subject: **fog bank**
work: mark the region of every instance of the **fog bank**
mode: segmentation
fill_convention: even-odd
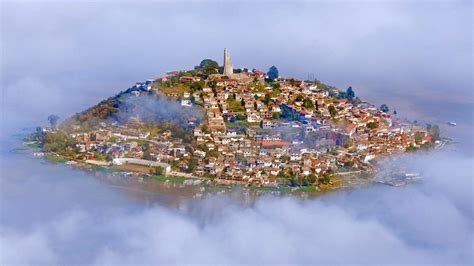
[[[240,263],[253,264],[272,263],[348,264],[472,264],[473,211],[472,182],[473,159],[463,159],[452,153],[439,153],[434,155],[423,155],[407,158],[413,168],[424,173],[426,177],[422,183],[400,188],[377,186],[338,192],[326,197],[304,200],[293,198],[263,197],[252,206],[244,206],[224,196],[188,201],[186,211],[166,208],[162,205],[148,206],[124,199],[123,192],[112,190],[79,172],[73,172],[71,177],[65,178],[61,166],[32,164],[39,174],[26,179],[22,173],[2,179],[2,211],[9,216],[2,215],[0,249],[0,264],[82,264],[115,265],[186,263]],[[35,214],[33,206],[38,206],[42,212]]]
[[[273,2],[172,2],[148,1],[111,3],[107,2],[44,2],[2,1],[0,8],[1,16],[0,223],[0,265],[33,264],[162,264],[183,263],[273,264],[277,263],[318,264],[441,264],[473,264],[473,133],[474,97],[472,74],[472,1],[411,1]],[[179,195],[160,192],[157,201],[150,204],[101,182],[90,175],[58,165],[52,165],[11,150],[21,144],[15,136],[21,128],[47,124],[47,115],[54,113],[65,118],[129,87],[136,82],[155,77],[169,70],[191,68],[205,58],[217,59],[221,64],[223,47],[229,48],[235,67],[255,67],[265,71],[272,65],[278,66],[281,76],[314,77],[344,89],[351,84],[357,95],[378,105],[385,102],[402,117],[444,124],[448,121],[458,122],[457,128],[442,127],[442,134],[458,141],[449,151],[405,158],[406,163],[426,177],[421,183],[401,188],[374,186],[349,190],[314,199],[263,197],[253,205],[243,204],[226,195],[200,200],[182,199]],[[169,201],[184,204],[182,210],[168,207]]]
[[[16,118],[25,122],[39,121],[52,112],[64,117],[80,111],[128,87],[135,82],[158,76],[169,70],[192,68],[205,58],[212,58],[222,63],[223,47],[229,48],[235,67],[255,67],[266,71],[272,65],[278,66],[281,75],[302,78],[314,77],[344,89],[351,85],[359,96],[377,104],[386,103],[405,118],[445,121],[451,119],[472,126],[472,112],[474,101],[472,86],[472,1],[424,1],[420,2],[398,1],[383,2],[373,1],[252,2],[186,1],[175,2],[157,1],[122,2],[112,5],[107,2],[18,2],[8,1],[1,4],[2,58],[1,62],[4,123],[10,125]]]

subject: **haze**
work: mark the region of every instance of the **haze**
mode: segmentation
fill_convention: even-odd
[[[1,6],[1,171],[0,264],[108,264],[233,263],[260,264],[264,263],[353,264],[473,264],[473,144],[472,140],[474,107],[473,72],[472,1],[400,1],[228,2],[211,1],[175,2],[147,1],[113,3],[108,1],[48,2],[2,1]],[[314,199],[264,197],[251,205],[242,205],[231,197],[221,196],[191,202],[188,210],[179,211],[159,201],[151,206],[101,182],[90,175],[61,166],[47,164],[10,151],[22,143],[16,135],[24,129],[47,124],[46,116],[53,113],[65,118],[127,88],[135,82],[159,76],[168,70],[189,69],[207,57],[222,63],[223,48],[229,49],[235,67],[254,67],[264,71],[275,64],[282,75],[305,79],[311,76],[343,89],[352,86],[358,96],[377,105],[386,103],[402,117],[429,123],[439,123],[445,136],[453,138],[457,143],[444,152],[406,157],[405,162],[428,177],[421,184],[404,188],[372,187],[340,192]],[[457,121],[458,127],[447,128],[446,121]]]

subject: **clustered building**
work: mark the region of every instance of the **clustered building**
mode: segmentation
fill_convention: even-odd
[[[136,85],[146,86],[147,90],[137,90],[139,94],[152,92],[179,99],[183,108],[199,107],[205,115],[204,121],[197,124],[191,117],[188,122],[193,141],[185,143],[168,131],[153,132],[141,126],[140,117],[131,117],[126,125],[101,124],[101,128],[89,132],[72,134],[82,155],[88,159],[101,158],[101,154],[105,154],[104,161],[116,158],[137,158],[169,163],[173,168],[174,173],[188,173],[200,177],[211,177],[220,182],[275,184],[283,178],[319,178],[328,173],[335,173],[342,169],[357,171],[374,171],[370,161],[380,156],[402,152],[411,147],[415,148],[433,141],[432,136],[423,128],[395,118],[366,102],[335,97],[339,91],[318,81],[304,81],[281,77],[269,82],[265,73],[255,69],[234,71],[229,54],[224,50],[224,73],[204,75],[198,72],[174,71],[150,83]],[[173,79],[178,81],[179,85],[166,87],[159,85]],[[202,86],[190,86],[196,83]]]

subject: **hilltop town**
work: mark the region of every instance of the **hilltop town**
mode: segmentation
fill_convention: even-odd
[[[203,180],[226,184],[233,183],[258,186],[329,187],[349,175],[364,175],[368,177],[375,173],[377,169],[372,162],[380,157],[432,147],[440,140],[438,126],[425,127],[397,118],[396,111],[390,112],[388,106],[383,105],[379,108],[356,97],[354,90],[350,87],[343,91],[316,80],[302,80],[281,77],[275,65],[266,72],[255,69],[233,68],[229,54],[224,50],[224,60],[222,68],[216,61],[205,59],[192,70],[169,72],[158,78],[137,83],[130,88],[72,117],[57,125],[58,116],[50,117],[51,128],[40,129],[32,139],[38,141],[43,153],[60,157],[69,164],[81,163],[139,173],[150,176],[180,177],[188,179]]]

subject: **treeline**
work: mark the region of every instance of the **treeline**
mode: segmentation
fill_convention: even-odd
[[[78,124],[83,127],[87,130],[101,122],[108,119],[117,120],[118,118],[117,114],[119,113],[120,109],[123,104],[123,96],[131,94],[131,92],[136,91],[142,91],[145,89],[133,87],[121,92],[114,96],[106,99],[80,113],[76,114],[62,123],[61,127],[67,129],[70,125],[74,124]]]
[[[312,185],[318,186],[323,185],[329,185],[332,179],[336,176],[331,168],[320,176],[312,172],[309,176],[298,175],[292,171],[284,172],[283,171],[279,172],[278,177],[279,178],[287,181],[289,186],[294,187],[300,186],[304,187]]]
[[[54,132],[46,132],[41,135],[41,147],[44,152],[53,152],[66,157],[74,158],[76,154],[75,146],[76,142],[73,138],[70,137],[66,134],[60,131],[56,131]]]

